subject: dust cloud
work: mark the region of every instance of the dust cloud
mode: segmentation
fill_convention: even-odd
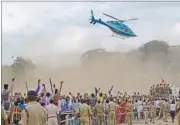
[[[42,61],[37,64],[37,68],[33,72],[26,74],[25,78],[19,80],[15,82],[15,86],[14,91],[19,92],[26,92],[25,81],[27,81],[28,89],[35,89],[37,85],[37,79],[41,79],[46,86],[47,90],[51,91],[50,90],[49,78],[51,78],[54,85],[55,83],[58,89],[60,85],[60,81],[64,81],[62,93],[67,94],[69,91],[75,94],[78,92],[84,93],[89,92],[89,93],[94,92],[94,87],[100,88],[104,92],[108,92],[108,91],[112,85],[114,86],[113,91],[115,95],[117,91],[132,93],[135,92],[145,93],[144,94],[148,93],[149,88],[151,85],[160,83],[162,76],[170,84],[178,84],[177,81],[180,81],[180,73],[173,74],[164,69],[160,64],[152,61],[144,62],[139,59],[140,58],[133,57],[123,53],[117,53],[119,54],[104,55],[100,57],[89,60],[88,63],[76,64],[65,66],[57,66],[53,69],[51,65],[49,65],[48,61]],[[7,72],[3,71],[2,76],[4,82],[10,82],[12,76],[10,76]]]

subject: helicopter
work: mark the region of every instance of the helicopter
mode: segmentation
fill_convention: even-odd
[[[137,37],[137,36],[128,26],[123,23],[125,22],[135,20],[137,20],[137,18],[134,18],[126,20],[121,20],[110,15],[103,13],[104,15],[109,17],[115,19],[115,21],[109,21],[105,22],[100,19],[102,18],[96,19],[95,20],[94,14],[92,9],[91,11],[91,15],[90,22],[91,24],[95,24],[98,23],[108,27],[113,33],[112,36],[115,37],[113,36],[124,39],[126,38],[133,37]]]

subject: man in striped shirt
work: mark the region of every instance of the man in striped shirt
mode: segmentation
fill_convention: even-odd
[[[4,84],[4,89],[1,95],[2,97],[1,96],[2,100],[3,104],[4,104],[4,108],[5,110],[9,110],[10,106],[10,92],[11,94],[14,87],[14,83],[13,83],[15,80],[15,78],[12,79],[12,83],[9,90],[9,85],[8,84]]]

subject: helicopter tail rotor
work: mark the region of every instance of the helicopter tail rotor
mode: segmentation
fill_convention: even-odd
[[[94,16],[93,10],[91,10],[91,15],[90,19],[89,19],[91,24],[95,24],[96,22]]]

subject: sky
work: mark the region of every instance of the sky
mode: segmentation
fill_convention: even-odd
[[[12,56],[22,56],[30,58],[34,61],[41,59],[41,57],[48,57],[50,60],[55,61],[59,58],[67,61],[70,56],[75,57],[76,55],[80,55],[84,52],[90,49],[100,48],[104,48],[108,51],[121,51],[123,52],[137,47],[145,43],[155,39],[167,41],[170,45],[180,45],[180,13],[180,2],[118,2],[114,3],[108,2],[46,2],[4,2],[2,5],[2,64],[8,64],[12,63]],[[137,18],[139,20],[127,22],[126,23],[139,37],[125,39],[125,40],[111,36],[112,32],[106,27],[98,24],[92,26],[89,22],[91,8],[93,10],[96,18],[100,18],[105,21],[112,20],[112,19],[105,16],[101,13],[106,13],[121,19]]]

